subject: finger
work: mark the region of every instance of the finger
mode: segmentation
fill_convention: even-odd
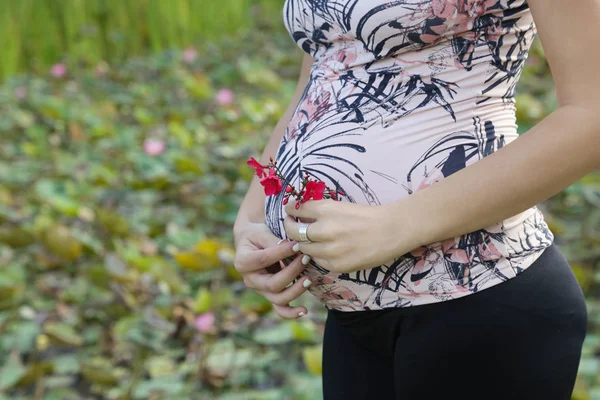
[[[257,271],[243,274],[243,281],[246,287],[251,289],[258,290],[262,290],[256,286],[255,282],[260,280],[261,275],[267,275],[266,270],[259,270],[261,271]]]
[[[266,290],[273,291],[269,289],[269,280],[276,274],[289,266],[285,264],[284,260],[280,260],[277,266],[275,264],[268,268],[244,273],[243,276],[243,281],[246,287],[257,290],[261,290],[266,291]],[[293,263],[290,260],[289,264]]]
[[[307,314],[308,310],[302,306],[294,307],[284,306],[284,307],[274,304],[273,305],[274,309],[279,316],[285,319],[297,319]],[[302,315],[299,314],[302,313]]]
[[[283,224],[287,236],[296,242],[300,242],[301,240],[299,233],[299,229],[302,223],[303,222],[296,222],[294,217],[288,215],[284,220]],[[309,224],[308,229],[307,227],[306,235],[310,241],[315,242],[323,241],[324,237],[322,230],[322,225],[317,221]]]
[[[331,246],[331,242],[297,242],[299,251],[299,256],[304,255],[309,255],[312,261],[317,262],[318,259],[326,259],[331,256],[328,250]]]
[[[253,274],[248,276],[248,278],[255,289],[267,292],[278,293],[282,291],[297,278],[310,260],[309,256],[305,257],[305,255],[300,255],[295,257],[291,263],[276,274]],[[303,258],[306,264],[302,264]]]
[[[278,293],[258,291],[257,292],[267,299],[273,304],[281,306],[286,306],[292,301],[296,299],[300,296],[310,287],[311,281],[307,278],[302,278],[304,279],[299,279],[289,287]]]
[[[292,241],[284,241],[277,245],[259,250],[249,251],[244,258],[243,262],[238,262],[236,265],[236,269],[242,274],[267,268],[277,263],[281,260],[298,253],[292,249],[295,243]]]
[[[284,206],[284,210],[286,214],[296,217],[309,218],[316,218],[316,216],[318,205],[317,206],[318,201],[311,201],[309,200],[305,202],[300,204],[298,209],[296,209],[296,206],[299,202],[296,200],[291,200]]]
[[[301,254],[296,256],[285,268],[268,278],[266,285],[270,292],[278,293],[289,287],[296,279],[300,279],[300,275],[310,261],[310,256]]]

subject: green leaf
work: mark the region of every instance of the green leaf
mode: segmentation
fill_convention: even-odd
[[[2,344],[2,348],[18,350],[21,353],[29,353],[34,346],[36,337],[41,333],[40,325],[33,321],[16,321],[8,326],[7,331],[3,336],[0,336],[0,341]]]
[[[251,349],[245,348],[237,348],[232,338],[225,338],[216,342],[210,349],[206,361],[207,368],[217,374],[225,373],[237,369],[250,367],[252,365],[255,355]]]
[[[184,391],[185,387],[184,383],[180,377],[176,375],[167,375],[150,380],[143,381],[138,385],[137,385],[133,395],[134,399],[146,399],[151,398],[157,394],[161,394],[165,398],[173,398]]]
[[[0,310],[18,305],[23,298],[26,289],[25,285],[26,275],[23,267],[14,264],[10,264],[0,269]]]
[[[311,342],[315,340],[317,336],[315,335],[317,334],[316,327],[313,321],[309,319],[304,319],[302,320],[292,320],[288,322],[292,331],[293,336],[295,340],[306,342]]]
[[[73,389],[67,388],[61,388],[57,389],[52,389],[45,393],[44,400],[77,400],[81,399],[81,398],[77,391]]]
[[[211,308],[212,302],[212,298],[210,290],[206,288],[200,288],[197,293],[192,305],[192,309],[195,313],[200,314],[206,312]]]
[[[35,242],[35,237],[29,232],[21,228],[14,226],[0,226],[0,243],[4,243],[11,247],[16,248],[21,248],[27,246]]]
[[[283,391],[280,389],[270,389],[266,390],[249,390],[238,392],[233,392],[227,393],[219,397],[220,400],[278,400],[286,398],[283,394]]]
[[[256,342],[269,345],[276,344],[280,344],[288,342],[293,340],[294,336],[293,332],[289,324],[279,324],[273,327],[263,328],[258,330],[254,333],[253,338]]]
[[[24,376],[27,371],[22,362],[19,353],[13,350],[5,363],[0,370],[0,390],[6,390],[10,388],[14,385]]]
[[[175,370],[176,366],[172,358],[165,356],[155,356],[149,358],[146,362],[145,366],[147,371],[151,378],[156,378],[171,375]]]
[[[45,179],[36,182],[35,189],[41,201],[48,203],[58,211],[66,215],[73,216],[77,215],[80,207],[80,204],[76,201],[70,198],[66,193],[66,186],[61,182]]]
[[[81,373],[88,382],[105,385],[112,385],[116,384],[125,372],[122,368],[117,368],[107,359],[103,357],[95,357],[85,360],[82,364]]]
[[[61,375],[66,375],[75,374],[79,372],[80,368],[80,361],[77,355],[73,354],[66,354],[54,358],[53,362],[54,372]]]
[[[253,312],[264,313],[269,311],[273,308],[271,302],[264,297],[254,291],[250,290],[243,291],[243,293],[239,301],[240,308],[246,312]]]
[[[59,322],[50,322],[45,324],[43,330],[48,336],[53,338],[63,343],[74,346],[81,346],[83,343],[83,338],[75,330],[72,326],[65,323]]]

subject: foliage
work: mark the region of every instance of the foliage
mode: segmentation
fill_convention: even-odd
[[[11,398],[65,399],[98,396],[109,399],[176,398],[282,398],[284,393],[299,398],[321,380],[303,367],[303,344],[318,345],[314,320],[283,322],[276,317],[269,302],[245,288],[234,268],[231,228],[252,173],[245,161],[264,145],[293,92],[300,54],[281,51],[282,46],[257,36],[240,48],[240,38],[224,39],[217,45],[206,44],[192,61],[180,51],[166,51],[153,58],[133,59],[119,66],[100,69],[69,64],[55,77],[24,75],[10,80],[0,88],[0,270],[0,342],[6,351],[0,357],[0,392]]]
[[[197,48],[197,58],[176,49],[114,65],[68,63],[53,76],[32,74],[13,77],[0,87],[0,264],[0,346],[0,399],[215,399],[318,399],[321,391],[320,364],[324,310],[309,294],[294,302],[308,306],[309,314],[296,322],[279,319],[265,299],[244,287],[234,269],[231,227],[253,172],[244,161],[260,152],[292,96],[300,63],[299,50],[289,51],[289,38],[256,34],[242,38],[234,37]],[[597,282],[600,278],[598,222],[600,176],[594,173],[544,203],[544,210],[562,248],[571,260],[589,298],[591,333],[586,344],[577,395],[588,396],[588,388],[598,387],[598,360],[594,355],[600,346],[596,330],[598,321]],[[533,125],[554,107],[549,73],[538,45],[524,73],[517,103],[521,130]]]
[[[192,45],[200,38],[207,40],[218,38],[225,32],[230,35],[257,28],[281,31],[281,9],[283,0],[237,0],[215,1],[189,0],[68,0],[4,0],[0,9],[0,46],[3,50],[0,66],[0,81],[21,71],[46,71],[50,65],[63,61],[65,54],[71,60],[83,61],[94,64],[103,61],[110,63],[121,62],[134,55],[144,55],[150,50],[157,53],[165,49],[184,48]]]
[[[584,344],[582,360],[580,365],[578,379],[573,396],[573,400],[600,399],[600,366],[598,358],[600,347],[600,338],[598,331],[600,324],[600,236],[600,170],[588,175],[551,198],[540,205],[550,228],[555,236],[555,241],[569,262],[586,296],[589,320],[588,335]],[[524,133],[556,108],[557,104],[550,69],[545,60],[541,43],[535,41],[517,90],[517,117],[519,125],[519,132]]]

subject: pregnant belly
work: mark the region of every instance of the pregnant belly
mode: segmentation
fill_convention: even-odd
[[[277,152],[278,165],[288,181],[299,187],[300,179],[307,171],[311,177],[325,182],[330,188],[341,190],[346,194],[342,200],[367,205],[388,204],[423,189],[480,160],[518,137],[514,128],[514,118],[491,119],[464,117],[451,125],[438,119],[410,116],[384,128],[379,123],[368,126],[339,122],[320,127],[319,123],[290,139],[284,135]],[[490,284],[515,275],[514,265],[530,260],[552,241],[539,209],[533,208],[521,214],[489,228],[422,248],[375,268],[350,274],[333,273],[311,261],[301,275],[309,277],[314,283],[308,290],[323,303],[333,308],[351,310],[396,307],[458,297],[477,290],[478,285]],[[265,213],[266,223],[278,238],[287,238],[283,225],[284,217],[283,192],[276,196],[270,196],[265,199]],[[522,246],[524,237],[529,237],[528,248]]]
[[[450,125],[447,120],[435,119],[425,119],[421,116],[410,115],[384,128],[379,124],[374,124],[369,127],[340,123],[320,129],[313,129],[298,137],[297,150],[294,162],[298,175],[307,173],[316,179],[324,181],[331,188],[340,189],[346,193],[346,200],[362,204],[377,205],[390,203],[423,189],[480,160],[518,137],[514,126],[513,119],[494,121],[465,117]]]
[[[472,117],[474,111],[467,105],[454,105],[456,120],[449,125],[448,118],[437,117],[439,110],[407,115],[395,121],[344,122],[342,116],[314,121],[303,129],[292,130],[293,121],[280,142],[275,158],[282,173],[296,188],[300,188],[301,177],[308,173],[311,178],[325,182],[328,187],[345,193],[342,200],[365,205],[380,205],[392,203],[415,192],[426,188],[485,157],[518,137],[514,123],[514,114],[495,106],[477,108],[477,113],[484,117]],[[284,217],[283,193],[265,198],[265,218],[273,233],[280,238],[286,237],[283,227]]]

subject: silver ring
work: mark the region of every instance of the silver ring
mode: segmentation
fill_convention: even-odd
[[[303,242],[311,242],[307,235],[307,230],[310,223],[302,223],[299,228],[299,233],[300,241]]]

